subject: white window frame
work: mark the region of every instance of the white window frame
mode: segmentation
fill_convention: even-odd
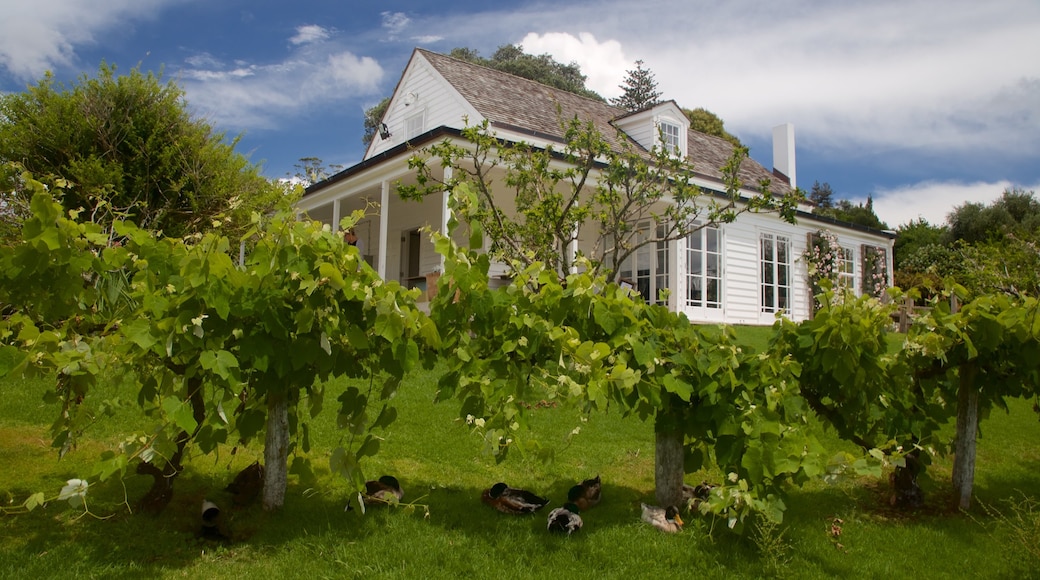
[[[620,278],[625,282],[630,283],[643,297],[650,304],[668,305],[667,301],[662,299],[660,291],[670,288],[670,242],[661,241],[653,244],[642,245],[626,259],[622,263],[618,269]],[[667,224],[660,224],[656,225],[649,221],[645,221],[638,224],[637,229],[636,243],[641,243],[649,237],[650,228],[654,226],[658,233],[656,237],[661,237],[667,228]]]
[[[793,248],[790,236],[771,232],[759,232],[759,265],[760,309],[762,313],[790,312],[793,304],[792,295],[792,252]],[[766,241],[770,242],[768,247]]]
[[[856,271],[856,264],[855,253],[852,247],[841,246],[841,253],[837,265],[837,284],[838,288],[846,288],[852,291],[855,295],[859,295]]]
[[[722,232],[721,228],[708,226],[689,234],[686,239],[686,295],[683,302],[686,308],[703,309],[711,311],[722,309],[724,301]],[[712,238],[714,243],[714,248],[712,248]]]
[[[682,157],[685,155],[683,137],[682,124],[670,119],[660,119],[658,122],[659,136],[662,148],[670,155],[678,157]]]

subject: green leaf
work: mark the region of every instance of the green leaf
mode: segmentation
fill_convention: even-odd
[[[8,345],[3,345],[0,349],[0,377],[4,377],[26,360],[27,355],[16,347]]]
[[[193,433],[198,424],[193,416],[191,405],[174,397],[168,397],[163,400],[162,406],[170,420],[182,430],[188,433]]]
[[[338,268],[330,263],[323,262],[319,264],[319,273],[322,278],[327,278],[331,286],[337,290],[342,290],[346,285],[342,274]]]
[[[31,495],[27,498],[23,504],[26,510],[31,511],[37,507],[41,506],[45,504],[45,495],[42,491]]]
[[[123,324],[120,328],[121,333],[143,350],[149,350],[156,344],[157,340],[151,331],[151,322],[145,318],[138,318]]]
[[[396,407],[384,406],[379,415],[371,427],[372,429],[379,428],[386,428],[396,420],[398,413]]]
[[[237,359],[231,352],[224,350],[214,351],[208,350],[201,353],[199,357],[200,364],[204,369],[212,371],[225,380],[233,379],[235,375],[231,370],[239,368],[239,363]]]
[[[380,440],[370,435],[369,435],[356,453],[356,459],[359,460],[364,457],[373,457],[377,455],[380,447]]]

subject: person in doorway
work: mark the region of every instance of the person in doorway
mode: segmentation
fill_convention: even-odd
[[[364,249],[362,241],[358,237],[354,228],[350,228],[344,232],[344,238],[348,245],[354,246],[358,248],[359,254],[364,255]]]

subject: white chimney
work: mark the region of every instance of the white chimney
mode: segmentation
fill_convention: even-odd
[[[796,188],[796,170],[794,128],[791,123],[786,123],[773,128],[773,171],[788,179],[791,189]]]

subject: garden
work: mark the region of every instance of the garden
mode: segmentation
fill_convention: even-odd
[[[698,327],[595,276],[577,274],[562,280],[535,265],[519,269],[514,285],[493,291],[487,285],[488,258],[438,237],[446,268],[429,317],[415,307],[413,294],[380,279],[330,230],[287,214],[255,219],[253,228],[232,238],[215,231],[189,241],[169,239],[118,221],[110,232],[65,213],[41,186],[37,190],[19,244],[3,249],[3,329],[0,427],[4,464],[0,477],[0,574],[6,577],[141,576],[239,577],[246,574],[331,577],[533,577],[561,573],[580,578],[678,574],[711,577],[1010,577],[1036,576],[1040,527],[1036,395],[1040,318],[1036,299],[980,295],[954,309],[941,300],[904,335],[891,334],[891,307],[869,296],[836,300],[825,286],[817,316],[800,324],[779,319],[773,328]],[[547,510],[563,504],[571,485],[598,474],[602,480],[602,502],[582,513],[584,528],[570,537],[547,533]],[[500,480],[549,498],[549,508],[524,517],[501,514],[480,503],[482,492]],[[640,520],[640,503],[683,505],[683,532],[665,535]],[[237,502],[226,486],[255,461],[265,465],[263,492],[252,502]],[[405,491],[400,502],[362,507],[365,481],[395,475]],[[682,484],[715,486],[694,508],[682,502]],[[203,502],[212,502],[220,512],[204,526]]]

